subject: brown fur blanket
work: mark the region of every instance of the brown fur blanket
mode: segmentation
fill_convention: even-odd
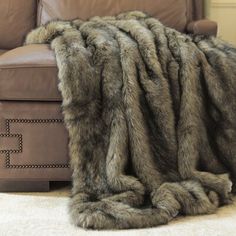
[[[73,171],[73,186],[70,204],[70,213],[73,223],[84,228],[105,229],[113,229],[150,227],[166,223],[179,214],[190,215],[213,213],[221,205],[230,203],[233,182],[236,178],[236,48],[214,37],[188,36],[162,25],[159,21],[140,12],[130,12],[121,14],[115,17],[93,18],[88,21],[75,20],[71,22],[61,21],[51,22],[32,31],[26,38],[26,44],[37,43],[49,43],[55,52],[59,73],[59,86],[63,99],[62,103],[65,123],[69,132],[71,164]]]

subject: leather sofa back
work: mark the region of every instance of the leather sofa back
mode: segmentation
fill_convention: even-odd
[[[185,29],[186,24],[188,20],[189,5],[192,0],[58,0],[40,0],[38,8],[38,20],[37,18],[38,25],[44,24],[49,21],[55,19],[69,20],[77,18],[86,19],[98,15],[98,16],[111,15],[117,14],[123,11],[136,10],[141,10],[161,20],[165,24],[181,31]]]
[[[24,38],[29,31],[34,28],[36,24],[37,4],[37,0],[1,0],[0,3],[0,49],[11,49],[22,45]]]
[[[203,0],[0,0],[0,49],[12,49],[21,46],[27,33],[36,26],[36,17],[37,19],[37,24],[40,25],[54,19],[70,20],[76,18],[88,19],[93,16],[99,15],[100,16],[117,14],[123,11],[136,10],[141,10],[161,20],[165,24],[183,32],[188,21],[200,19],[203,17]]]

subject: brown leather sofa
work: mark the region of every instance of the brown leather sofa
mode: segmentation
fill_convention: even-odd
[[[63,125],[60,105],[61,101],[61,96],[57,88],[57,69],[54,55],[47,45],[36,45],[22,46],[26,34],[36,26],[53,19],[71,19],[79,17],[85,19],[95,15],[110,15],[129,10],[142,10],[156,17],[165,24],[182,32],[198,34],[216,34],[217,28],[216,23],[203,19],[203,0],[197,0],[81,0],[5,0],[0,2],[0,191],[49,190],[49,181],[65,181],[70,180],[71,174],[67,147],[68,141],[68,135]]]

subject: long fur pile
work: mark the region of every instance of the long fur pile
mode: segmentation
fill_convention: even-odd
[[[49,43],[55,52],[59,73],[59,86],[63,99],[62,103],[65,123],[69,132],[71,164],[73,171],[73,186],[70,204],[70,214],[73,223],[84,228],[105,229],[117,229],[151,227],[166,223],[179,214],[192,215],[213,213],[220,205],[229,203],[232,190],[232,184],[236,178],[236,48],[214,37],[188,36],[162,25],[159,21],[140,12],[129,12],[113,17],[96,17],[84,22],[79,19],[71,22],[61,21],[51,22],[34,30],[27,36],[26,44],[39,43]]]

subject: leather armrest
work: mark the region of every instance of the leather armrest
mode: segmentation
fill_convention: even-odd
[[[205,19],[201,20],[195,21],[188,23],[187,28],[187,33],[198,35],[202,34],[203,35],[209,35],[216,36],[217,34],[218,27],[216,22]]]

